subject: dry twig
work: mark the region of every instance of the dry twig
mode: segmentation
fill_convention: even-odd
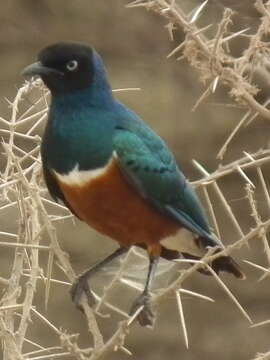
[[[64,358],[68,356],[80,360],[97,360],[117,350],[132,354],[124,346],[127,335],[132,328],[135,317],[129,318],[124,311],[109,303],[108,298],[110,292],[120,280],[128,288],[141,289],[141,285],[125,278],[125,266],[129,261],[129,255],[138,256],[136,252],[131,251],[123,262],[120,269],[102,296],[97,296],[99,302],[96,312],[88,306],[85,298],[82,303],[89,332],[91,346],[87,349],[80,348],[77,336],[55,326],[54,322],[34,306],[38,283],[41,279],[45,285],[45,301],[48,307],[48,300],[51,295],[50,284],[57,286],[68,286],[75,280],[75,274],[67,256],[59,246],[54,225],[56,221],[63,221],[71,217],[66,208],[46,198],[46,190],[42,181],[40,158],[38,154],[40,139],[36,128],[46,119],[47,109],[47,92],[42,89],[39,82],[25,84],[18,92],[11,106],[11,119],[0,118],[6,162],[5,168],[0,178],[0,189],[2,193],[0,201],[0,216],[4,217],[7,210],[12,211],[17,220],[18,226],[14,233],[3,228],[0,233],[0,247],[13,249],[13,264],[9,279],[0,278],[0,283],[5,289],[0,305],[0,330],[5,358],[25,360],[30,359]],[[269,46],[265,39],[265,35],[269,35],[270,23],[270,2],[257,1],[257,7],[262,15],[261,22],[255,33],[246,35],[246,28],[232,35],[229,31],[233,12],[226,10],[213,38],[207,38],[208,30],[212,24],[200,29],[196,25],[197,20],[207,7],[208,1],[204,2],[190,14],[186,15],[175,0],[136,0],[128,7],[141,7],[154,11],[169,21],[168,28],[171,38],[177,29],[185,32],[185,39],[168,56],[181,53],[200,74],[202,79],[208,83],[206,89],[196,105],[212,94],[222,83],[229,87],[232,98],[246,106],[247,112],[228,138],[219,155],[223,156],[230,142],[242,126],[259,115],[269,120],[270,112],[267,107],[268,103],[260,104],[254,97],[258,90],[252,82],[252,76],[246,76],[247,72],[251,74],[258,65],[264,66],[266,56],[269,56]],[[260,186],[263,192],[268,211],[270,211],[270,197],[263,169],[270,161],[270,150],[260,150],[254,154],[245,153],[243,157],[220,167],[210,173],[198,162],[194,162],[202,175],[201,179],[194,182],[194,186],[202,189],[216,233],[222,238],[222,227],[215,211],[215,206],[208,190],[213,189],[224,212],[233,226],[237,241],[225,247],[221,253],[215,254],[211,253],[188,269],[180,271],[180,276],[165,288],[154,292],[152,302],[158,306],[162,300],[172,295],[176,297],[185,342],[188,347],[187,328],[180,294],[187,294],[212,302],[211,298],[182,288],[183,284],[202,265],[212,271],[208,264],[219,256],[227,255],[252,241],[263,248],[267,262],[267,267],[248,262],[253,267],[258,269],[268,276],[270,271],[270,252],[267,235],[270,224],[270,214],[263,221],[256,205],[256,195],[254,183],[247,173],[251,169],[256,169]],[[246,205],[250,206],[256,227],[245,233],[232,207],[224,195],[219,181],[233,174],[238,176],[247,190]],[[95,316],[102,306],[120,314],[125,319],[119,323],[115,331],[107,341],[103,340],[103,330],[99,326]],[[55,345],[47,348],[40,339],[40,344],[31,340],[32,318],[36,318],[58,338]],[[229,41],[244,34],[249,38],[249,44],[240,58],[234,58],[228,50]],[[215,278],[250,323],[251,319],[235,297],[217,275],[213,273]],[[40,93],[36,101],[25,110],[20,112],[20,105],[32,90]],[[52,272],[57,260],[66,277],[65,281],[52,278]],[[32,148],[28,151],[17,144],[17,139],[24,139]],[[46,269],[41,268],[40,258],[41,252],[47,256],[48,264]],[[257,359],[266,359],[269,353],[257,356]],[[58,215],[52,215],[49,210],[52,206]],[[31,346],[31,350],[23,350],[26,343]],[[41,243],[44,236],[48,240],[46,245]]]

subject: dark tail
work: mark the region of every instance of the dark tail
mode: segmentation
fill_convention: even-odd
[[[237,278],[243,280],[247,277],[245,275],[242,271],[240,267],[237,263],[232,257],[228,256],[220,256],[211,263],[210,265],[217,274],[220,272],[225,272],[229,273],[233,275]],[[186,253],[182,253],[183,256],[188,259],[196,260],[200,260],[200,258]],[[202,267],[202,268],[198,269],[198,271],[206,275],[211,275],[211,273],[207,269]]]
[[[237,278],[243,280],[247,278],[236,261],[232,257],[228,256],[220,256],[211,263],[210,265],[217,274],[220,272],[225,272],[229,273],[233,275]],[[181,254],[184,258],[192,260],[200,260],[200,257],[195,256],[187,253],[180,253],[177,251],[172,250],[162,247],[161,256],[162,257],[168,260],[172,260],[181,258]],[[198,271],[206,275],[211,275],[211,272],[208,271],[207,268],[202,266]],[[216,254],[223,249],[217,249]]]
[[[228,256],[220,256],[212,262],[211,266],[216,273],[223,272],[227,272],[232,274],[237,278],[243,280],[246,278],[245,274],[242,272],[240,267],[237,263],[232,257]]]

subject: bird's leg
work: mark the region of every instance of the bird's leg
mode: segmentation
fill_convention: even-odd
[[[139,314],[137,318],[141,326],[152,326],[154,322],[155,317],[151,307],[150,304],[150,291],[153,280],[157,266],[159,257],[158,256],[150,255],[149,258],[149,264],[147,277],[145,287],[143,291],[139,297],[135,300],[132,306],[130,313],[130,315],[132,315],[141,307],[143,307]]]
[[[127,248],[120,247],[115,251],[100,262],[89,269],[79,276],[72,286],[70,291],[72,300],[81,311],[81,307],[80,302],[82,294],[85,293],[87,297],[89,305],[92,306],[95,304],[95,299],[90,287],[88,283],[88,280],[94,275],[103,267],[112,261],[112,260],[126,252],[129,249]]]

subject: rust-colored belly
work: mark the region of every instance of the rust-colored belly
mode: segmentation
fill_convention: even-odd
[[[122,246],[130,246],[134,244],[143,244],[150,245],[156,243],[166,237],[174,234],[179,230],[180,226],[173,220],[161,214],[151,205],[146,202],[126,180],[114,160],[108,167],[106,172],[100,176],[92,179],[86,184],[82,186],[76,186],[58,181],[62,191],[67,201],[76,214],[90,226],[100,232],[119,242]]]

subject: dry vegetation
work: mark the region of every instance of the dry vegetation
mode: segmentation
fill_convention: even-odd
[[[2,145],[5,167],[0,179],[1,198],[0,209],[0,216],[5,224],[4,217],[8,208],[15,207],[17,216],[14,220],[17,232],[8,232],[1,225],[0,238],[0,246],[13,249],[9,276],[0,279],[4,291],[1,298],[0,309],[0,330],[4,359],[31,359],[36,360],[56,358],[89,359],[100,359],[113,352],[118,351],[131,354],[125,346],[126,336],[131,333],[137,314],[131,318],[122,310],[107,302],[107,295],[119,281],[124,282],[126,286],[136,288],[141,285],[124,278],[125,269],[130,261],[130,257],[144,256],[133,249],[126,255],[112,281],[98,300],[96,308],[91,310],[84,298],[83,305],[89,333],[89,348],[81,348],[78,343],[78,336],[55,326],[54,320],[38,310],[35,303],[35,298],[38,291],[44,291],[44,304],[49,307],[48,298],[52,296],[51,284],[69,287],[76,277],[67,255],[62,251],[58,243],[55,224],[73,216],[64,207],[51,201],[43,184],[39,151],[40,138],[37,134],[37,127],[46,119],[47,107],[47,93],[38,81],[33,83],[26,83],[19,90],[13,102],[9,104],[11,111],[10,119],[0,118],[1,127],[0,133],[4,138]],[[255,5],[261,16],[259,26],[254,30],[244,29],[237,32],[231,32],[233,11],[226,9],[215,33],[209,24],[202,28],[196,26],[201,13],[207,9],[207,0],[189,14],[185,13],[181,7],[181,2],[161,0],[136,0],[127,7],[141,7],[154,12],[166,19],[168,23],[167,27],[171,38],[179,31],[184,31],[185,39],[168,56],[180,56],[178,60],[186,59],[189,63],[200,75],[202,81],[206,84],[204,92],[195,105],[195,109],[219,87],[225,85],[234,101],[246,109],[244,114],[218,154],[218,158],[222,159],[231,141],[243,126],[259,117],[270,120],[270,111],[267,106],[269,101],[261,104],[256,96],[259,90],[253,80],[255,72],[263,73],[267,71],[269,52],[270,14],[270,2],[257,1]],[[242,247],[249,246],[249,242],[256,242],[256,247],[262,247],[266,258],[267,267],[248,261],[249,266],[259,269],[264,277],[268,276],[270,271],[270,248],[268,243],[267,234],[270,224],[270,197],[266,181],[265,168],[270,161],[270,150],[262,148],[257,144],[259,150],[255,153],[244,153],[243,157],[225,165],[219,166],[216,171],[210,173],[195,160],[194,164],[201,174],[201,179],[194,183],[203,193],[215,231],[220,236],[219,222],[223,221],[215,216],[216,203],[223,207],[224,216],[228,217],[238,240],[216,255],[209,253],[202,261],[206,264],[223,253],[229,254]],[[246,194],[246,205],[254,220],[254,227],[247,232],[244,231],[221,189],[219,183],[224,177],[235,176],[241,177]],[[184,341],[188,347],[188,336],[181,296],[187,293],[192,296],[199,297],[207,301],[213,301],[211,298],[183,289],[186,279],[191,276],[201,264],[196,261],[193,266],[182,270],[177,278],[165,288],[159,289],[153,294],[153,302],[157,305],[165,298],[173,295],[178,306],[180,323],[183,331]],[[103,330],[95,319],[101,315],[101,305],[108,312],[118,312],[123,318],[109,339],[104,340]],[[48,349],[41,340],[37,343],[31,339],[31,329],[34,319],[41,321],[43,325],[56,335],[54,345]],[[248,46],[238,58],[230,52],[230,42],[237,37],[246,37]],[[213,273],[216,280],[222,287],[247,320],[247,328],[252,322],[247,312],[217,275]],[[257,190],[262,191],[267,211],[262,217],[257,207],[256,196]],[[53,278],[53,267],[59,267],[65,276],[65,280]],[[257,175],[256,186],[247,174],[253,168]],[[270,353],[257,355],[257,359],[269,359]],[[46,267],[39,259],[46,253]],[[33,103],[29,103],[29,93],[37,99]],[[263,326],[270,322],[266,321],[252,326]],[[212,200],[211,191],[215,196],[215,201]],[[41,281],[42,288],[36,289]]]

